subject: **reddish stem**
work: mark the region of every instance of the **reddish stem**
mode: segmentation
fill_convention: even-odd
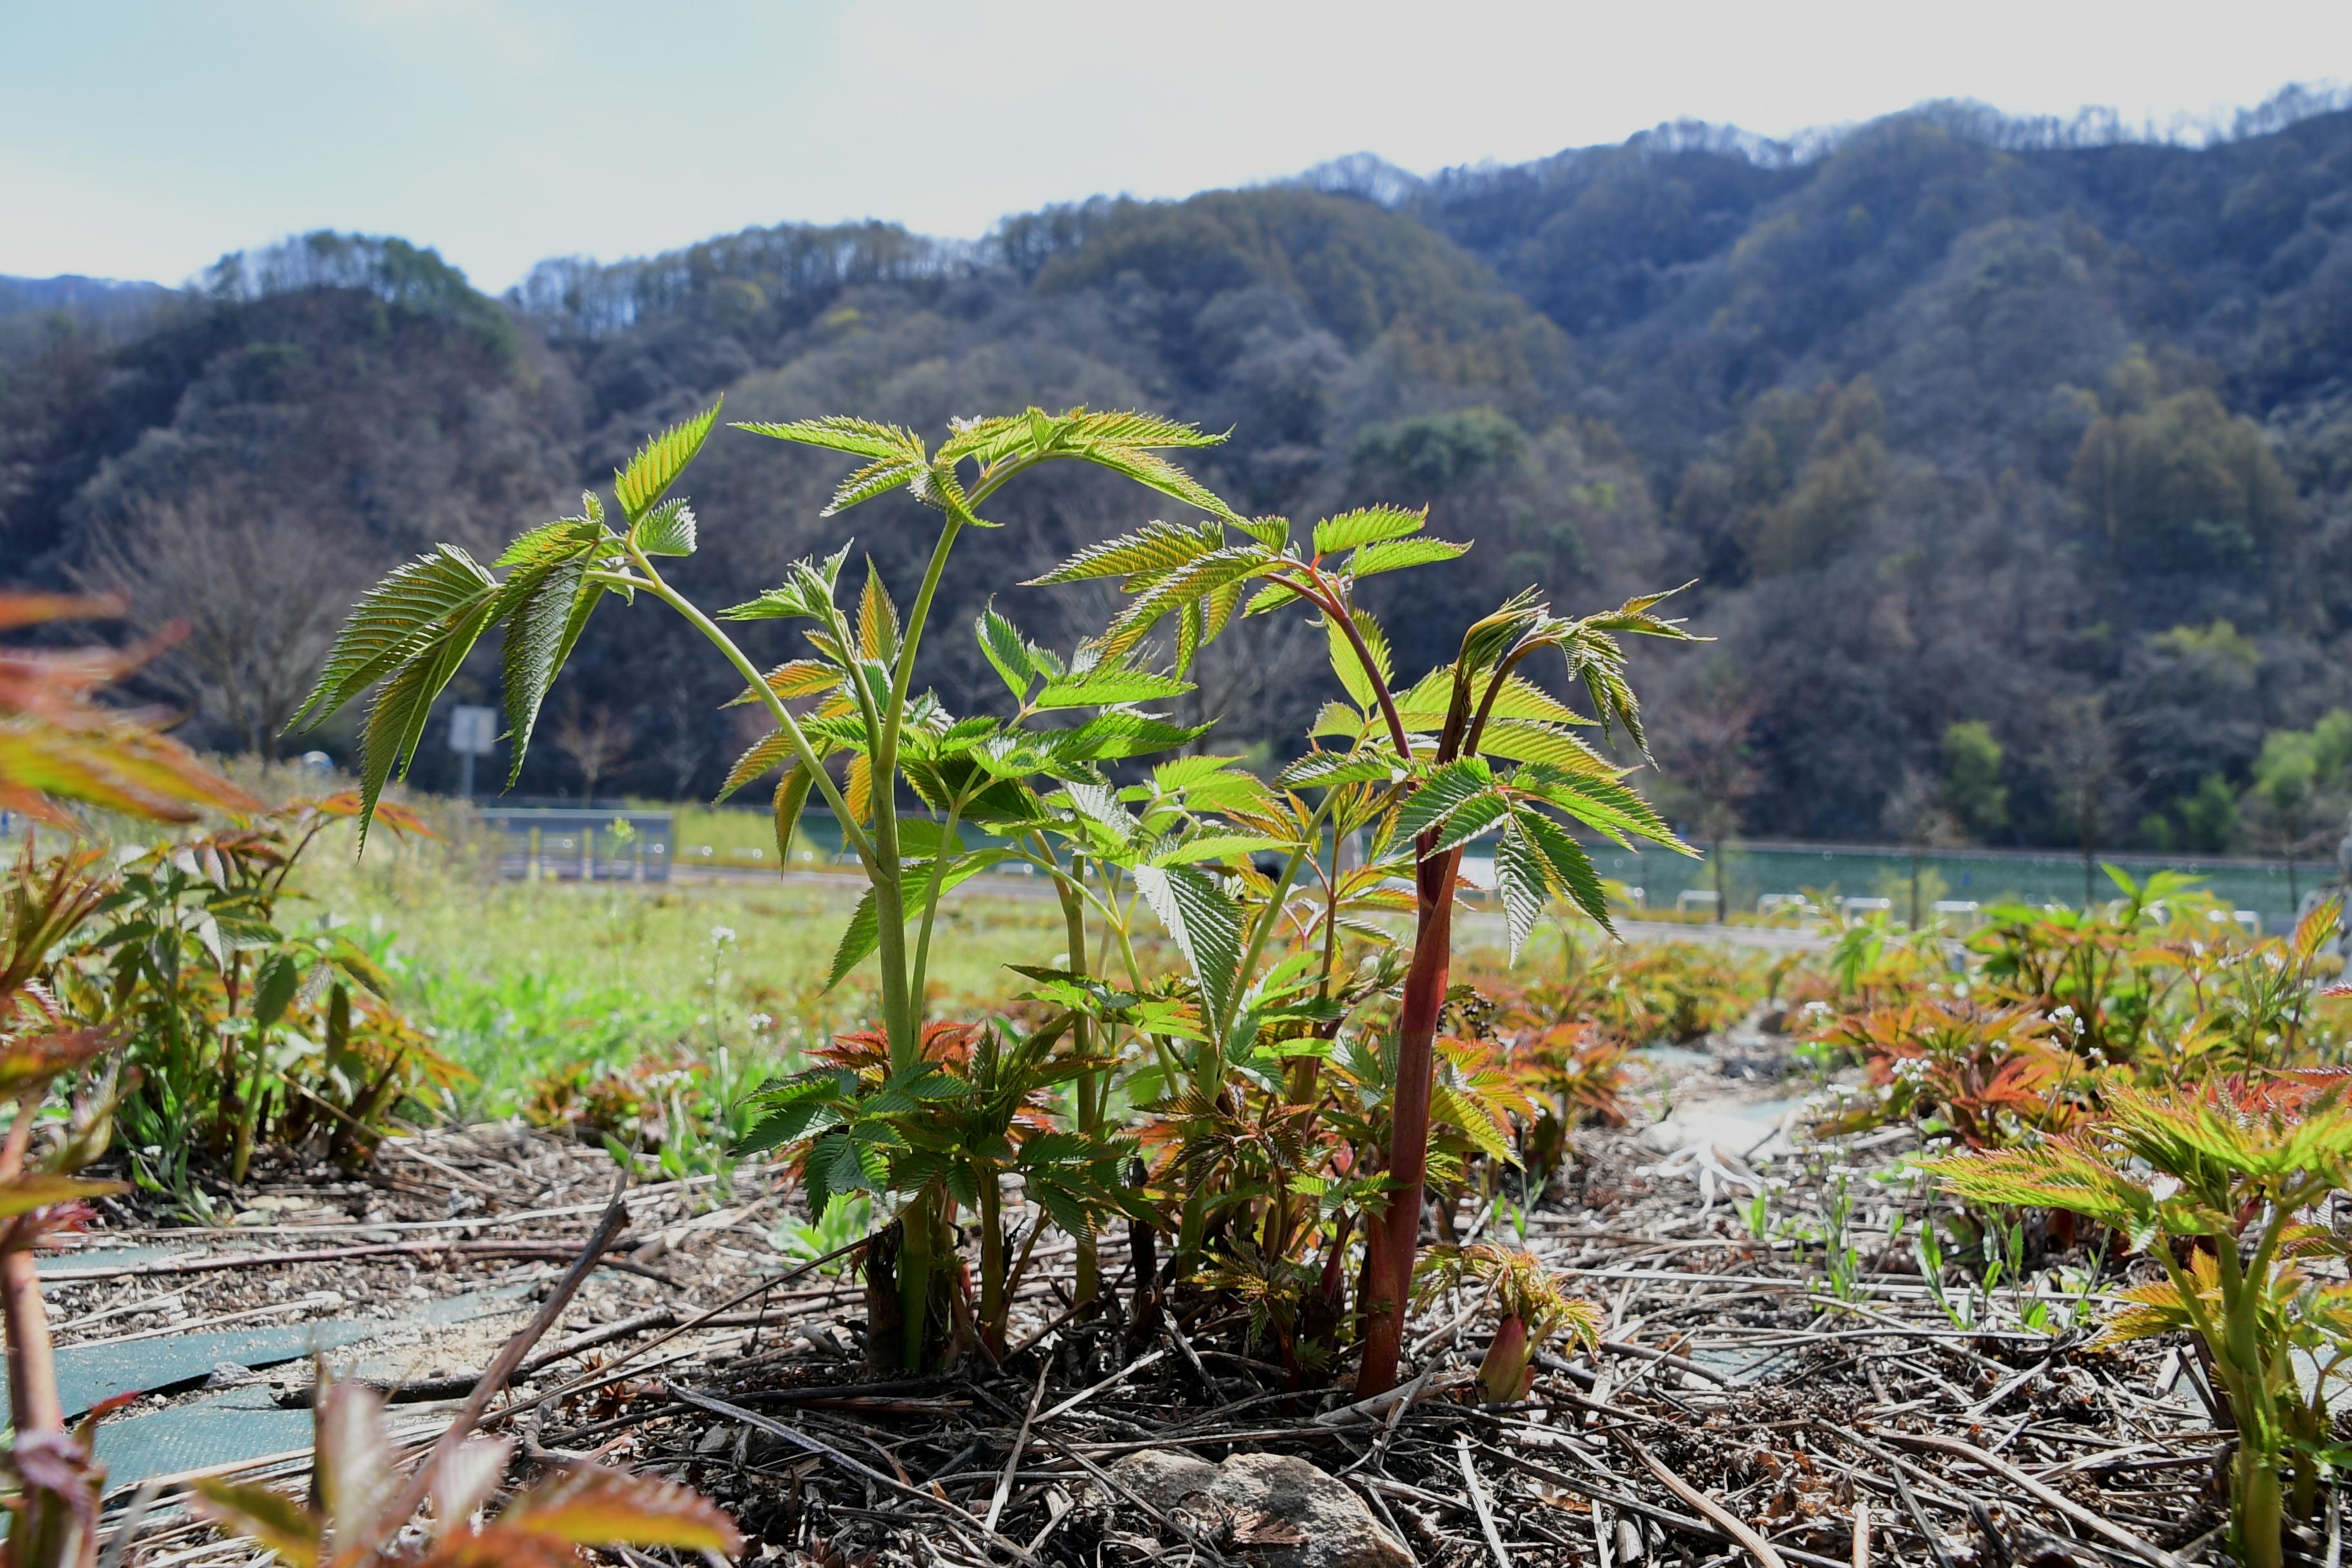
[[[0,1326],[5,1326],[12,1422],[18,1437],[36,1432],[63,1432],[64,1418],[56,1380],[49,1331],[41,1293],[27,1214],[10,1223],[0,1236]],[[0,1155],[0,1181],[12,1180],[22,1172],[39,1096],[37,1090],[19,1101],[17,1116]]]
[[[1357,1388],[1360,1399],[1386,1392],[1396,1384],[1425,1186],[1434,1040],[1449,978],[1454,889],[1461,850],[1457,848],[1422,858],[1416,866],[1417,919],[1415,944],[1400,1005],[1397,1079],[1391,1110],[1388,1206],[1381,1219],[1367,1229],[1366,1300],[1363,1305],[1364,1351]]]

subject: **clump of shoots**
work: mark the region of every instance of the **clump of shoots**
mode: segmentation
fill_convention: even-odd
[[[1466,1278],[1482,1283],[1494,1297],[1497,1326],[1478,1370],[1478,1384],[1485,1402],[1498,1405],[1524,1400],[1531,1392],[1536,1359],[1554,1336],[1562,1333],[1589,1349],[1598,1349],[1601,1320],[1596,1305],[1566,1293],[1561,1279],[1529,1251],[1493,1243],[1476,1243],[1440,1261],[1442,1271],[1456,1279]]]
[[[2293,1356],[2298,1347],[2345,1354],[2348,1287],[2320,1288],[2305,1277],[2293,1259],[2332,1242],[2296,1216],[2352,1183],[2352,1110],[2342,1102],[2347,1080],[2334,1074],[2291,1073],[2261,1081],[2217,1080],[2197,1089],[2111,1090],[2104,1114],[2076,1134],[2041,1144],[1930,1162],[1947,1188],[1972,1203],[2042,1205],[2066,1210],[2120,1232],[2163,1268],[2164,1279],[2137,1289],[2105,1330],[2110,1342],[2187,1331],[2203,1345],[2239,1438],[2231,1489],[2232,1549],[2248,1568],[2279,1568],[2284,1506],[2280,1468],[2293,1465],[2294,1510],[2306,1518],[2316,1500],[2318,1452],[2329,1428],[2320,1393],[2302,1394]]]

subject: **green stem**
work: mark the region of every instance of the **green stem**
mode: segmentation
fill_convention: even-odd
[[[877,868],[872,845],[855,821],[839,789],[814,752],[793,715],[770,687],[759,668],[716,623],[646,566],[645,578],[617,577],[609,574],[592,574],[591,578],[644,590],[681,615],[724,655],[764,701],[778,727],[789,736],[800,764],[808,770],[841,825],[844,837],[871,878]]]
[[[955,834],[964,799],[960,795],[951,799],[941,833],[940,847],[926,887],[919,937],[913,960],[910,990],[916,1024],[919,1027],[927,1012],[926,978],[929,953],[935,920],[955,843]]]
[[[1075,851],[1070,871],[1055,875],[1056,889],[1064,915],[1070,971],[1083,977],[1087,972],[1084,906],[1074,885],[1084,874]],[[1081,1074],[1075,1085],[1079,1133],[1091,1144],[1102,1130],[1104,1091],[1103,1074],[1096,1070]],[[1099,1294],[1099,1252],[1092,1231],[1076,1237],[1076,1272],[1072,1301],[1075,1308],[1085,1308]],[[1082,1059],[1090,1054],[1091,1022],[1081,1016],[1073,1019],[1074,1042]]]
[[[902,1316],[901,1362],[904,1370],[913,1375],[926,1371],[934,1242],[939,1226],[934,1212],[942,1194],[928,1186],[914,1196],[902,1213],[902,1245],[898,1265],[898,1279]]]
[[[1280,921],[1288,893],[1308,852],[1319,845],[1320,830],[1339,795],[1339,788],[1327,789],[1323,801],[1310,819],[1306,832],[1291,853],[1261,916],[1234,977],[1234,981],[1212,1037],[1222,1062],[1223,1045],[1234,1024],[1242,999],[1269,939]]]

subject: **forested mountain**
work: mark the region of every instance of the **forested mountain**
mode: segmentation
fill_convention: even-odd
[[[1305,517],[1377,499],[1433,506],[1438,532],[1478,546],[1388,618],[1407,663],[1445,656],[1465,618],[1530,582],[1570,610],[1696,577],[1683,608],[1713,646],[1645,657],[1660,772],[1644,778],[1689,828],[1830,837],[2124,842],[2266,848],[2316,837],[2346,790],[2352,679],[2352,112],[2290,113],[2202,149],[2071,134],[1937,105],[1791,150],[1697,127],[1427,182],[1358,159],[1288,184],[1160,203],[1102,201],[1009,219],[980,244],[932,242],[885,225],[755,229],[637,263],[547,262],[501,301],[407,243],[319,237],[224,262],[200,286],[132,320],[69,306],[0,322],[0,578],[127,585],[146,618],[187,617],[195,632],[165,667],[219,742],[265,746],[356,588],[434,539],[482,548],[572,505],[646,433],[725,393],[731,419],[852,412],[938,432],[950,417],[1037,404],[1152,407],[1234,434],[1194,466],[1241,508]],[[551,731],[633,791],[709,790],[735,746],[729,681],[688,631],[645,605],[599,622]],[[715,597],[739,596],[844,531],[899,580],[921,569],[899,500],[820,521],[834,467],[747,437],[719,436],[693,476],[705,546],[681,576]],[[1081,542],[1143,520],[1132,495],[1060,473],[1006,498],[1003,530],[965,544],[930,672],[953,707],[989,690],[961,626],[989,593],[1034,636],[1067,642],[1100,621],[1102,602],[1012,585]],[[1249,622],[1207,660],[1197,711],[1223,716],[1221,744],[1291,746],[1321,687],[1319,651],[1301,627]],[[556,747],[533,756],[525,790],[576,789],[581,767]]]

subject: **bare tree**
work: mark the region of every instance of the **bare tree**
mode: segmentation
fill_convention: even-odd
[[[625,716],[618,715],[604,704],[583,709],[575,692],[570,696],[551,738],[551,744],[579,769],[583,781],[583,805],[593,805],[598,780],[626,756],[635,740],[635,726]]]
[[[2129,786],[2115,730],[2100,694],[2093,693],[2061,698],[2052,705],[2056,731],[2042,755],[2074,826],[2082,858],[2085,910],[2095,904],[2095,854],[2112,822],[2125,815]]]
[[[1197,689],[1182,700],[1185,722],[1214,722],[1214,727],[1194,745],[1199,750],[1227,748],[1296,734],[1317,683],[1328,676],[1324,637],[1300,616],[1263,616],[1234,621],[1218,639],[1201,649],[1189,674]]]
[[[1694,816],[1712,866],[1717,921],[1727,919],[1728,890],[1723,845],[1739,829],[1742,805],[1759,789],[1761,779],[1751,757],[1751,732],[1764,709],[1760,700],[1740,683],[1729,662],[1714,658],[1696,670],[1689,690],[1666,709],[1674,721],[1653,738],[1661,784],[1656,804],[1672,815]]]
[[[76,577],[84,586],[121,593],[140,623],[159,626],[176,622],[186,634],[146,672],[244,752],[275,760],[280,737],[318,674],[341,619],[381,562],[340,552],[315,528],[270,509],[254,507],[218,489],[205,487],[170,501],[142,502],[127,519],[96,531]]]

